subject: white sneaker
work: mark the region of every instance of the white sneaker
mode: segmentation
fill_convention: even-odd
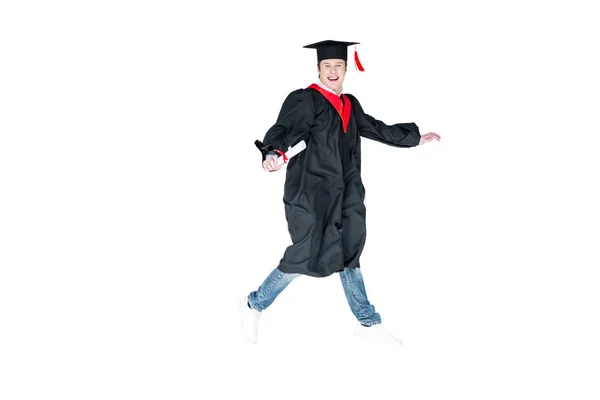
[[[355,336],[363,338],[371,341],[391,344],[402,345],[402,341],[396,338],[392,335],[385,329],[381,323],[366,327],[358,323],[355,330]]]
[[[256,310],[249,308],[247,304],[247,296],[239,300],[239,315],[240,317],[242,330],[247,340],[253,344],[257,343],[258,329],[258,325],[260,316],[260,312]]]

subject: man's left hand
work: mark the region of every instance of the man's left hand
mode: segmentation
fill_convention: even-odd
[[[431,141],[435,139],[436,140],[438,141],[442,138],[437,133],[431,132],[421,136],[420,140],[419,145],[430,142]]]

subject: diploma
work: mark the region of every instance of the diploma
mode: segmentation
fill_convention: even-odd
[[[288,160],[290,159],[299,153],[306,149],[306,144],[304,140],[299,141],[295,146],[289,148],[285,155]],[[284,163],[284,158],[283,156],[279,156],[278,160],[278,164],[280,165]]]

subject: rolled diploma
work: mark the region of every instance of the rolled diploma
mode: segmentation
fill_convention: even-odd
[[[292,147],[285,153],[289,161],[289,159],[290,159],[302,151],[306,148],[306,144],[304,140],[299,141],[296,145]],[[279,155],[278,160],[278,164],[280,165],[284,163],[284,157]]]

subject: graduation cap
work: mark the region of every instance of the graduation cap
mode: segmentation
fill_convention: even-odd
[[[347,62],[347,55],[348,51],[347,47],[351,45],[356,45],[360,42],[349,42],[330,40],[323,41],[303,46],[305,48],[309,48],[316,49],[318,61],[319,62],[325,59],[342,59]],[[360,62],[355,46],[354,54],[355,66],[361,71],[365,70]]]

